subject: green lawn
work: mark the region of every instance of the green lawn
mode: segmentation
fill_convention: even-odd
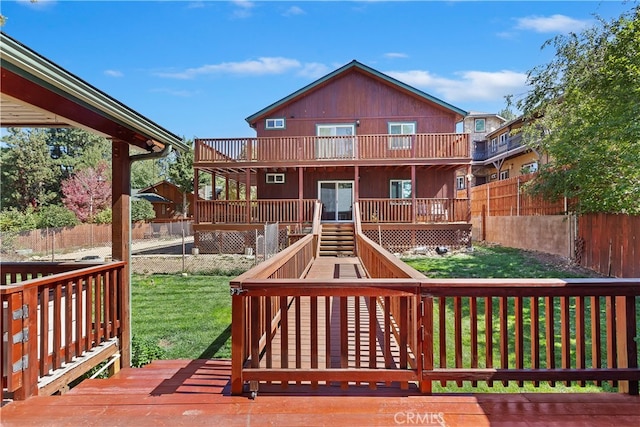
[[[229,291],[229,281],[232,277],[222,276],[153,275],[149,276],[134,275],[132,281],[132,333],[134,337],[157,343],[165,352],[164,358],[169,359],[186,358],[190,359],[203,358],[230,358],[231,312],[231,299]]]

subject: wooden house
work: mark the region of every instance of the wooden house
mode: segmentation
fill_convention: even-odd
[[[484,139],[475,143],[473,147],[473,174],[476,186],[482,184],[537,172],[540,165],[547,163],[548,159],[547,155],[535,147],[525,143],[521,129],[525,122],[525,118],[521,116],[503,123],[498,127],[487,132]]]
[[[142,198],[148,200],[153,206],[156,216],[155,220],[160,220],[183,219],[183,193],[178,186],[170,182],[164,180],[149,187],[138,190],[136,197]],[[188,192],[186,197],[187,203],[187,218],[193,218],[193,193]]]
[[[468,133],[456,133],[456,126],[468,114],[459,108],[410,86],[354,60],[338,69],[246,118],[257,137],[222,139],[197,139],[194,167],[197,175],[207,173],[225,180],[227,189],[221,200],[197,201],[195,215],[196,244],[212,233],[272,222],[302,230],[311,222],[314,200],[322,202],[322,219],[323,223],[348,223],[354,221],[354,204],[358,202],[364,231],[386,241],[386,247],[395,251],[446,244],[452,246],[467,245],[470,240],[468,194],[461,199],[456,192],[456,171],[471,174],[471,159]]]

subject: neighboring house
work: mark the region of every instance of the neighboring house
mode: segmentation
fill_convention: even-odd
[[[143,189],[137,190],[133,196],[147,200],[152,204],[156,215],[156,219],[178,219],[183,217],[183,192],[176,185],[165,180]],[[193,202],[193,193],[189,192],[187,196],[188,207],[187,218],[193,218],[194,207]]]
[[[498,114],[472,111],[464,118],[463,125],[463,132],[470,134],[471,152],[472,159],[485,156],[486,148],[488,144],[487,135],[501,127],[507,120]],[[479,170],[476,166],[472,171],[472,175],[465,175],[465,171],[459,170],[456,177],[456,185],[459,197],[466,194],[468,187],[484,183],[484,178],[477,175]]]
[[[206,173],[226,179],[226,189],[220,200],[197,201],[195,228],[197,233],[210,233],[233,224],[262,224],[266,222],[303,226],[311,222],[315,200],[322,201],[322,222],[353,222],[353,204],[358,202],[364,229],[370,224],[393,224],[393,229],[400,229],[399,224],[419,224],[411,229],[428,229],[467,230],[469,198],[458,199],[456,193],[456,170],[463,170],[465,175],[471,174],[469,135],[454,132],[467,112],[356,61],[353,61],[246,118],[249,125],[257,134],[256,138],[197,139],[194,166],[196,174]]]
[[[521,116],[503,124],[495,130],[487,133],[486,140],[475,147],[473,154],[473,176],[477,185],[531,173],[537,171],[541,163],[547,162],[543,154],[523,141],[523,135],[520,131],[525,119]]]

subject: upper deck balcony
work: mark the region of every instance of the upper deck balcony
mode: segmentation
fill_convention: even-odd
[[[472,156],[474,162],[483,162],[501,155],[507,156],[515,153],[525,146],[521,133],[520,133],[507,137],[504,141],[499,142],[495,141],[494,143],[486,142],[480,144],[476,147]]]
[[[335,136],[309,136],[261,138],[215,139],[196,139],[195,154],[195,165],[203,167],[248,166],[271,166],[276,165],[287,166],[287,163],[293,163],[297,166],[318,166],[318,163],[375,165],[399,163],[406,164],[430,164],[465,163],[471,160],[470,155],[469,134],[452,133],[450,134],[376,135]]]

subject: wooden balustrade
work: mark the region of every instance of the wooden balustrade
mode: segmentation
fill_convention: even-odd
[[[3,362],[0,366],[3,385],[17,400],[38,394],[38,383],[54,381],[64,387],[71,380],[63,374],[58,377],[57,373],[79,357],[108,341],[121,337],[128,321],[123,321],[122,286],[126,263],[121,261],[101,265],[85,266],[77,263],[73,271],[70,264],[38,263],[7,264],[2,264],[3,278],[10,277],[9,283],[0,287],[3,311],[0,329],[9,339],[1,342]],[[16,283],[17,276],[33,278]]]
[[[361,222],[366,223],[440,223],[467,222],[469,219],[469,210],[468,199],[428,198],[416,198],[414,206],[413,199],[364,199],[360,198],[359,202],[361,206]]]
[[[470,155],[468,134],[450,133],[444,134],[387,135],[323,136],[314,136],[223,139],[196,139],[195,163],[266,163],[299,162],[331,160],[357,161],[361,160],[420,159],[468,159]]]
[[[570,386],[574,382],[583,387],[587,381],[612,381],[631,394],[638,394],[638,382],[640,378],[636,337],[637,307],[640,290],[640,281],[636,279],[482,279],[453,279],[449,280],[427,280],[420,283],[424,314],[422,325],[426,332],[422,351],[426,361],[422,375],[422,390],[429,393],[432,381],[454,381],[459,385],[464,381],[486,381],[490,386],[495,381],[507,382],[514,381],[521,387],[525,381],[532,381],[536,387],[545,380],[553,386],[559,380]],[[463,337],[470,337],[469,344],[463,344]]]
[[[198,215],[199,223],[223,223],[234,224],[271,223],[275,222],[286,223],[312,223],[315,199],[262,199],[248,202],[240,200],[199,200],[196,204]]]

